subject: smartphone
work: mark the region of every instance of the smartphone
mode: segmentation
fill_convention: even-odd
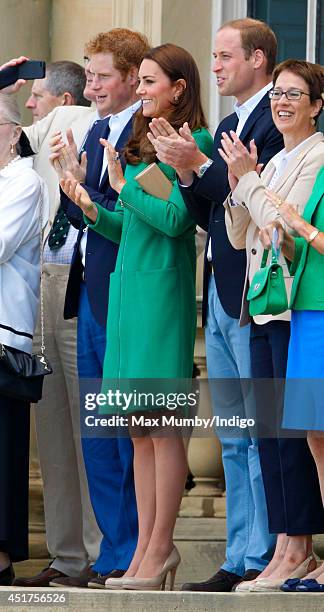
[[[45,77],[46,65],[45,61],[37,60],[27,60],[20,64],[13,66],[9,66],[0,71],[0,89],[4,88],[15,83],[19,79],[31,80],[36,79],[41,79]]]

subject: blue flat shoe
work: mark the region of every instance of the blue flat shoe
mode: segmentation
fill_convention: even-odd
[[[281,585],[280,590],[284,592],[296,592],[296,588],[301,584],[302,580],[298,578],[292,578],[288,579]]]
[[[306,580],[301,580],[299,585],[296,586],[296,592],[323,592],[324,594],[324,584],[318,583],[316,579],[304,579]]]

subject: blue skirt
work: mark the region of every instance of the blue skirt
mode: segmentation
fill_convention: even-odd
[[[292,311],[291,330],[291,335],[288,354],[287,375],[285,394],[285,401],[283,421],[283,427],[290,429],[315,430],[324,430],[324,311]]]

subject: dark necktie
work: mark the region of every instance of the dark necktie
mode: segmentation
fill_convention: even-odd
[[[57,250],[63,246],[66,241],[70,225],[70,222],[67,217],[63,209],[62,205],[60,205],[54,219],[52,228],[49,233],[48,240],[48,245],[51,251]]]
[[[93,189],[98,190],[100,182],[104,150],[98,139],[102,138],[107,139],[110,133],[109,122],[109,117],[102,120],[99,120],[89,134],[84,146],[84,149],[87,154],[87,169],[85,182],[87,186],[91,187]]]

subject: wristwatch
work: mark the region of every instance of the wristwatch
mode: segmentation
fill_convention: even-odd
[[[317,237],[320,232],[320,230],[316,229],[309,234],[307,241],[309,245],[316,237]]]
[[[198,178],[202,178],[202,177],[206,171],[211,165],[213,162],[213,160],[209,158],[203,163],[203,164],[199,166],[198,170],[197,175]]]

